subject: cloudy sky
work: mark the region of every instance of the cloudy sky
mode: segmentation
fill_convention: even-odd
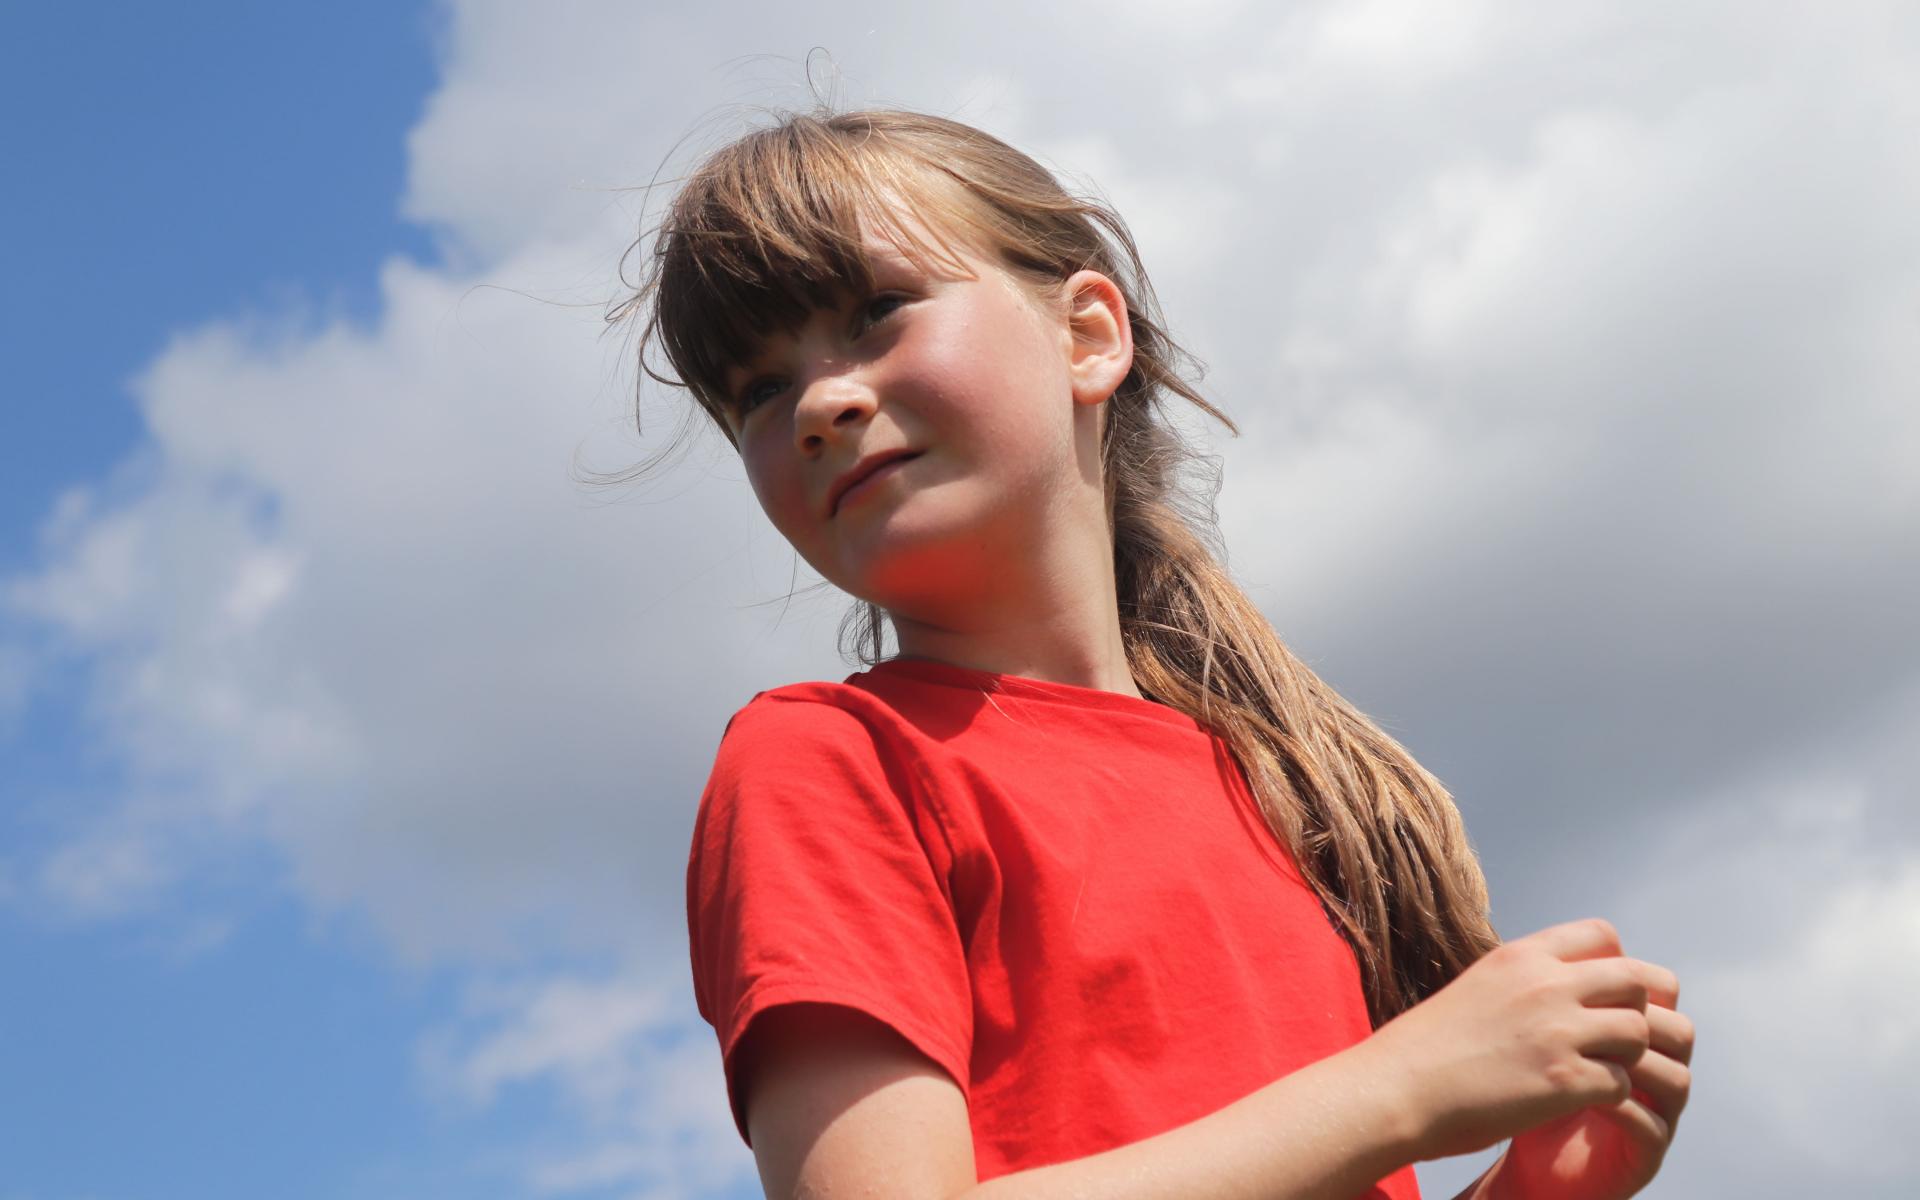
[[[1675,968],[1700,1035],[1694,1097],[1654,1196],[1910,1196],[1920,1179],[1920,804],[1920,140],[1920,12],[1902,3],[1495,3],[1392,0],[1014,5],[342,3],[311,12],[224,3],[23,7],[0,42],[8,226],[0,493],[0,1199],[758,1196],[688,980],[682,889],[692,813],[726,717],[765,686],[849,674],[833,643],[846,598],[820,587],[765,522],[722,440],[704,433],[644,487],[584,483],[667,445],[682,418],[677,395],[636,387],[628,335],[602,319],[623,293],[618,264],[678,172],[773,109],[808,104],[806,61],[844,107],[897,104],[969,119],[1110,199],[1134,227],[1169,320],[1242,435],[1208,428],[1230,565],[1295,651],[1411,748],[1458,796],[1508,937],[1588,914],[1613,919],[1631,953]],[[1441,1200],[1479,1172],[1486,1154],[1418,1168]]]

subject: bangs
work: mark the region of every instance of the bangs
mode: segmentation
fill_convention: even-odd
[[[971,236],[986,232],[955,197],[941,197],[952,182],[918,162],[903,163],[873,136],[850,144],[822,126],[803,122],[751,135],[696,173],[677,198],[656,242],[658,327],[667,356],[696,399],[723,428],[734,404],[726,389],[728,371],[751,362],[776,333],[795,337],[813,314],[870,294],[875,278],[864,235],[870,229],[924,269],[939,260],[964,273],[965,265],[938,226],[958,227]],[[920,215],[940,247],[938,254],[904,225],[899,215],[903,208]]]

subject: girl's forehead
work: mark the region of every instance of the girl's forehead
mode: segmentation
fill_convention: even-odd
[[[895,204],[888,209],[888,220],[901,226],[898,230],[877,226],[869,216],[862,215],[859,222],[863,250],[872,265],[911,269],[945,277],[964,278],[976,273],[982,265],[990,265],[990,257],[959,222],[951,219],[931,223],[911,208]]]

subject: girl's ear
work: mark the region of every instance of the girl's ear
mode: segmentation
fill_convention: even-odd
[[[1071,336],[1071,362],[1074,399],[1077,404],[1098,404],[1108,399],[1124,380],[1132,365],[1133,348],[1127,302],[1118,285],[1103,273],[1089,269],[1078,272],[1067,280],[1064,291],[1068,297],[1068,326]]]

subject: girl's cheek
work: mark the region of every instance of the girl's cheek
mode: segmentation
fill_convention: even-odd
[[[763,511],[781,532],[786,532],[788,519],[784,511],[783,488],[764,460],[754,456],[750,453],[746,460],[748,478],[756,499]]]

